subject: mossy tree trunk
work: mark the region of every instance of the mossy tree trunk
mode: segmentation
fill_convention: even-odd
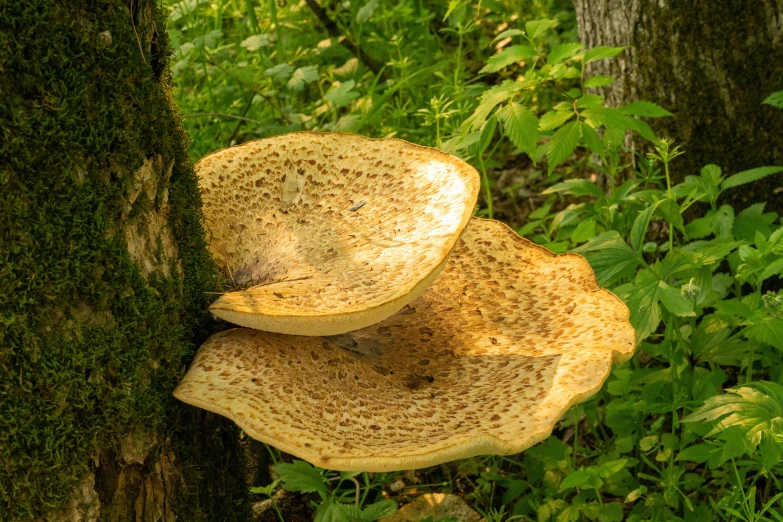
[[[696,173],[707,163],[717,164],[728,174],[764,165],[783,164],[783,111],[761,103],[772,92],[783,89],[783,2],[779,0],[746,0],[709,2],[702,0],[574,0],[580,40],[590,47],[605,45],[629,47],[618,59],[593,62],[590,72],[613,77],[618,81],[605,89],[604,94],[613,106],[640,100],[655,102],[674,113],[675,118],[663,118],[651,122],[658,136],[675,138],[687,154],[673,163],[674,172],[679,178]],[[768,201],[768,208],[783,212],[783,194],[774,190],[783,188],[783,178],[777,176],[726,194],[740,209],[752,202]]]
[[[207,291],[213,288],[217,274],[206,249],[196,180],[187,156],[185,135],[171,101],[165,14],[150,0],[0,0],[0,520],[93,521],[248,520],[242,459],[236,429],[229,422],[178,403],[170,394],[194,351],[211,328],[206,312]]]

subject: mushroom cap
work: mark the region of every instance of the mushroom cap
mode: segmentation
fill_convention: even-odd
[[[319,466],[340,470],[388,471],[417,468],[481,454],[509,454],[519,452],[547,437],[566,409],[598,392],[614,363],[632,357],[635,336],[624,303],[598,285],[593,272],[583,257],[573,254],[557,255],[524,239],[498,221],[472,219],[441,275],[421,297],[382,323],[357,331],[327,338],[288,336],[238,328],[214,335],[200,349],[174,395],[181,400],[231,418],[249,435]]]
[[[375,140],[352,134],[300,132],[250,142],[210,154],[196,164],[209,236],[209,247],[221,269],[245,290],[225,293],[209,307],[213,314],[235,324],[273,332],[303,335],[333,335],[375,324],[396,312],[419,295],[436,278],[473,212],[480,184],[478,173],[464,161],[437,150],[394,139]]]

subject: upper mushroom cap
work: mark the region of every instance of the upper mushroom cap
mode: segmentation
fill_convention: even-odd
[[[222,270],[245,290],[223,294],[209,309],[217,316],[236,324],[279,333],[306,335],[330,335],[355,330],[383,320],[420,295],[436,277],[473,212],[480,184],[477,172],[464,161],[437,150],[395,139],[375,140],[351,134],[301,132],[259,140],[215,152],[201,159],[196,166],[207,224],[209,247]]]
[[[402,311],[379,324],[352,333],[326,338],[287,336],[245,329],[228,330],[211,337],[200,349],[174,395],[181,400],[231,418],[251,436],[322,467],[343,470],[387,471],[417,468],[475,455],[516,453],[547,437],[567,408],[599,391],[614,361],[629,359],[634,349],[634,331],[628,320],[628,309],[616,296],[600,288],[588,263],[579,255],[556,255],[523,239],[499,221],[472,219],[441,275],[425,293]]]

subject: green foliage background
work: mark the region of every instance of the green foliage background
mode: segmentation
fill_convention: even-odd
[[[436,490],[459,492],[490,520],[631,521],[782,520],[779,472],[782,436],[783,320],[780,275],[783,270],[783,232],[779,216],[760,203],[737,209],[725,203],[727,196],[783,169],[769,165],[734,174],[708,164],[699,173],[678,171],[678,156],[689,146],[659,139],[649,125],[650,118],[677,118],[664,108],[645,101],[609,108],[598,92],[615,79],[585,74],[584,64],[614,58],[623,48],[586,49],[576,41],[576,24],[570,2],[376,0],[322,4],[329,21],[303,3],[184,0],[170,3],[172,40],[177,53],[173,69],[195,160],[215,149],[258,138],[301,129],[356,132],[375,137],[397,137],[446,150],[471,162],[482,173],[483,191],[476,214],[506,220],[523,235],[557,252],[574,251],[586,256],[601,282],[628,303],[639,346],[633,360],[615,368],[602,392],[568,412],[548,441],[516,456],[477,458],[417,473]],[[298,461],[276,466],[280,480],[252,491],[269,496],[279,487],[312,495],[317,520],[373,518],[359,509],[346,515],[355,487],[362,491],[360,506],[375,506],[385,498],[380,490],[401,479],[401,474],[333,474]],[[629,132],[647,142],[646,151],[624,149]],[[771,93],[762,111],[778,110],[781,96]],[[362,61],[340,38],[350,41],[372,59]]]

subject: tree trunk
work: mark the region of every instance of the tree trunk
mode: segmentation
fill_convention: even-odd
[[[589,72],[615,78],[617,82],[605,88],[604,94],[611,105],[618,105],[638,100],[652,101],[673,112],[675,118],[663,118],[651,122],[658,136],[675,138],[687,153],[672,164],[676,179],[697,173],[704,164],[717,163],[727,175],[759,166],[783,164],[783,111],[761,104],[771,92],[783,89],[783,0],[747,0],[708,2],[704,0],[574,0],[580,39],[588,48],[601,45],[629,47],[618,59],[595,62],[589,66]],[[768,210],[783,211],[783,177],[777,176],[726,194],[740,209],[752,202],[768,202]]]
[[[0,0],[0,520],[95,521],[249,520],[243,464],[237,429],[228,421],[177,402],[170,393],[194,352],[211,328],[205,309],[217,273],[206,248],[196,179],[186,154],[187,139],[171,101],[165,14],[150,0]]]

